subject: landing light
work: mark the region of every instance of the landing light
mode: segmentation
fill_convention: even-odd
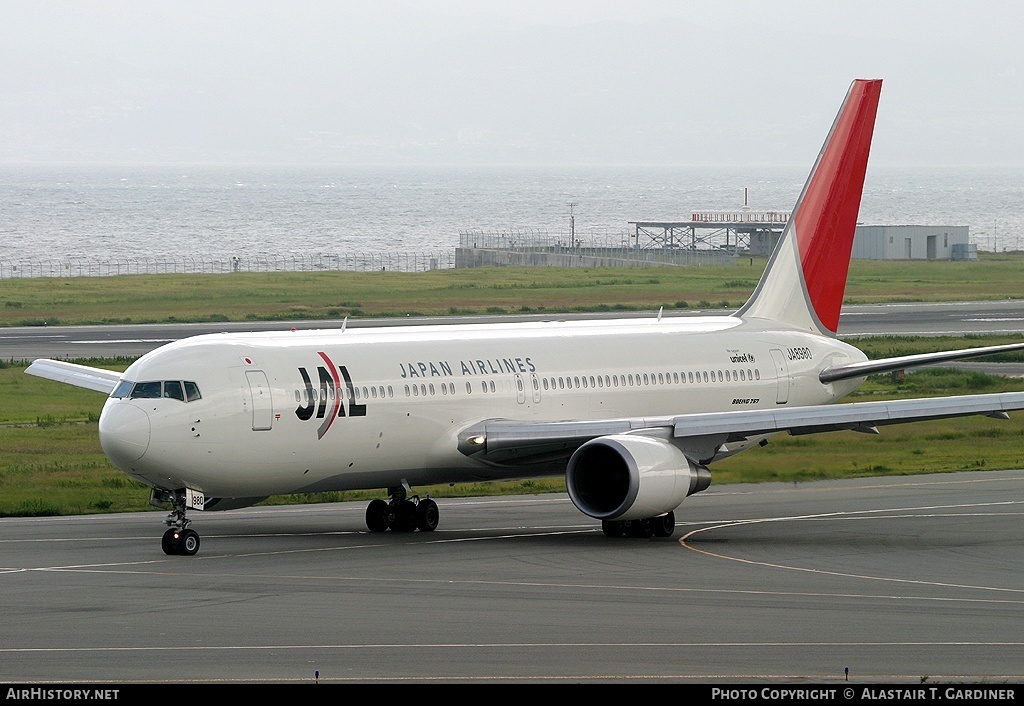
[[[478,435],[469,438],[468,441],[470,444],[477,445],[482,445],[486,442],[486,437],[482,435]]]

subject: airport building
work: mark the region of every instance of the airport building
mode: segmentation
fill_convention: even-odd
[[[978,260],[977,246],[969,243],[969,226],[915,225],[857,225],[852,252],[852,259],[897,260]],[[781,229],[760,229],[749,232],[749,251],[751,255],[768,257],[781,236]]]
[[[767,257],[771,255],[789,221],[790,213],[782,211],[755,211],[745,207],[740,210],[708,210],[692,211],[688,220],[666,221],[630,221],[631,232],[599,242],[591,238],[577,238],[575,233],[552,237],[545,233],[504,232],[500,233],[462,232],[456,255],[456,268],[490,265],[541,265],[598,267],[672,265],[697,266],[729,263],[740,257]],[[977,246],[969,242],[969,226],[919,225],[857,225],[851,255],[853,259],[892,260],[978,260]]]
[[[852,257],[857,259],[918,260],[977,260],[977,246],[969,244],[969,230],[968,226],[888,225],[858,225],[853,246]]]

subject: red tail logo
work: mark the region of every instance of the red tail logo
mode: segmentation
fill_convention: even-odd
[[[754,293],[738,315],[771,320],[833,336],[837,332],[860,204],[881,84],[881,80],[856,80],[852,85],[799,198],[785,230]]]
[[[793,215],[803,274],[811,304],[821,323],[832,332],[837,331],[846,282],[882,80],[858,80],[852,86],[843,110],[839,115]]]

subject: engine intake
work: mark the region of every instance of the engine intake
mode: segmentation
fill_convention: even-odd
[[[603,520],[632,520],[658,516],[675,509],[686,496],[706,489],[710,484],[711,477],[707,468],[691,461],[681,450],[664,440],[650,437],[620,434],[596,438],[580,446],[569,460],[566,472],[567,489],[571,499],[579,510],[590,517]]]

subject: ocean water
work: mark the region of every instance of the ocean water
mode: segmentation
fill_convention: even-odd
[[[256,255],[453,252],[461,232],[513,232],[568,237],[572,215],[576,237],[617,244],[629,237],[631,221],[687,220],[692,210],[741,208],[791,210],[806,179],[807,167],[403,167],[167,165],[121,166],[0,165],[0,261],[139,258],[144,257],[250,257]],[[1017,168],[871,168],[866,181],[860,220],[870,224],[967,225],[978,250],[1017,250],[1024,246],[1024,170]]]

